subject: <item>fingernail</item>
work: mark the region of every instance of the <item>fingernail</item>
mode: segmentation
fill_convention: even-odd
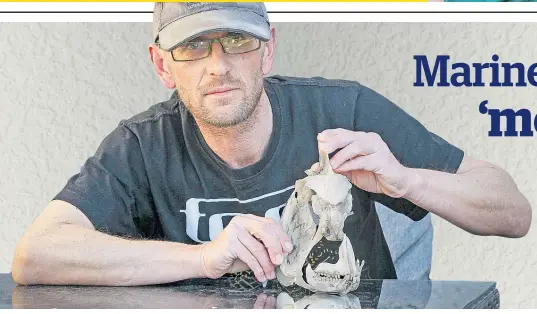
[[[263,274],[261,277],[260,275],[260,282],[264,282],[268,280],[266,278]]]
[[[276,277],[275,272],[271,272],[270,275],[269,273],[270,279],[275,279]]]
[[[293,246],[291,242],[287,241],[285,244],[285,248],[289,251],[291,251],[293,248]]]
[[[275,260],[276,264],[281,264],[283,262],[283,258],[281,254],[277,254],[279,255],[276,255]]]

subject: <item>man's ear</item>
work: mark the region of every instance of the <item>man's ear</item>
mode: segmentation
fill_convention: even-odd
[[[176,85],[170,72],[166,66],[166,62],[164,52],[155,44],[151,44],[149,47],[150,58],[153,64],[159,78],[162,82],[167,88],[174,89]]]
[[[264,43],[265,47],[263,52],[262,65],[263,75],[267,75],[272,69],[273,62],[274,58],[274,53],[276,42],[276,36],[275,38],[276,33],[274,27],[271,27],[270,31],[271,35],[271,37],[269,41]]]

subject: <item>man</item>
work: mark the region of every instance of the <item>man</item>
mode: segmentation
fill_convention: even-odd
[[[217,278],[226,274],[251,269],[259,281],[275,278],[274,269],[294,247],[277,221],[283,205],[292,193],[293,184],[317,161],[319,151],[330,154],[332,167],[352,181],[353,215],[347,218],[344,230],[350,239],[357,259],[365,262],[361,278],[398,278],[375,209],[375,201],[414,220],[421,220],[429,211],[474,234],[520,237],[527,233],[531,219],[531,206],[506,172],[486,162],[474,159],[427,130],[418,122],[382,96],[356,82],[311,78],[263,77],[271,71],[276,38],[263,5],[258,3],[160,3],[155,6],[154,23],[155,43],[150,45],[149,52],[158,76],[166,87],[176,90],[171,98],[121,123],[103,142],[96,153],[66,185],[24,235],[17,248],[12,269],[14,280],[22,284],[134,285],[164,283],[199,277]]]

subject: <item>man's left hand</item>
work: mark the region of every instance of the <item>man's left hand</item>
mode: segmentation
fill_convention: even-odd
[[[400,164],[390,150],[387,145],[377,133],[369,133],[357,131],[352,131],[339,128],[337,129],[329,129],[319,133],[317,138],[320,151],[329,154],[339,149],[342,149],[331,158],[330,162],[334,171],[346,176],[354,185],[366,191],[374,193],[383,193],[389,196],[397,198],[404,197],[410,193],[411,183],[412,180],[409,169]]]

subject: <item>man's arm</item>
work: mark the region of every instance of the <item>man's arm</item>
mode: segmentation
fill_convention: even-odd
[[[374,193],[381,193],[394,198],[406,199],[418,206],[443,218],[455,225],[473,234],[480,235],[494,235],[508,237],[521,237],[528,233],[532,216],[530,204],[518,189],[511,176],[501,169],[486,162],[464,157],[456,173],[452,173],[403,166],[395,157],[388,146],[378,134],[340,129],[332,129],[321,132],[318,137],[320,150],[329,154],[341,148],[331,159],[331,164],[335,171],[347,176],[352,183],[361,189]]]
[[[95,230],[93,225],[84,214],[71,204],[57,200],[51,202],[28,230],[20,241],[16,249],[12,267],[12,274],[14,281],[20,284],[68,284],[125,286],[163,283],[204,276],[202,268],[200,246],[160,241],[130,240],[105,234]]]
[[[15,282],[25,285],[35,284],[129,286],[167,283],[192,278],[217,278],[225,274],[251,269],[259,282],[275,278],[275,266],[282,262],[282,254],[292,251],[292,245],[279,223],[271,219],[249,215],[234,217],[222,232],[213,241],[200,245],[190,245],[173,242],[142,240],[131,240],[113,236],[99,232],[82,212],[69,203],[55,200],[51,202],[43,213],[26,232],[16,249],[12,267],[12,275]]]
[[[478,160],[465,156],[457,172],[453,174],[423,169],[407,169],[410,180],[410,188],[404,197],[415,204],[439,216],[471,233],[479,235],[495,235],[507,237],[521,237],[527,234],[531,224],[532,214],[531,206],[527,199],[520,193],[514,181],[508,173],[496,166],[484,161]]]

